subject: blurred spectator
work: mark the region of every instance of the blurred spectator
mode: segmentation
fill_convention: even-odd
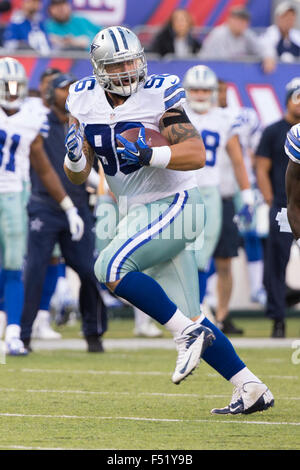
[[[292,2],[285,1],[280,3],[275,10],[275,24],[269,26],[261,38],[263,44],[262,47],[272,48],[274,57],[286,62],[291,62],[300,57],[300,31],[295,28],[297,17],[297,9]]]
[[[0,15],[11,10],[11,4],[10,0],[0,0]],[[0,46],[4,45],[3,44],[3,35],[5,28],[5,23],[1,17],[0,24]]]
[[[163,29],[158,34],[155,38],[149,51],[163,56],[167,54],[174,54],[179,57],[185,57],[188,55],[197,53],[201,47],[201,43],[196,40],[192,35],[192,30],[193,22],[189,13],[182,9],[176,9],[172,14],[169,20]]]
[[[3,13],[9,11],[11,8],[11,2],[8,0],[1,0],[0,3],[0,13]]]
[[[49,7],[49,13],[50,17],[46,23],[46,29],[50,37],[53,46],[58,49],[69,50],[84,50],[89,49],[90,44],[95,35],[101,30],[100,26],[94,24],[84,17],[72,14],[71,6],[68,0],[50,0]]]
[[[249,28],[250,18],[249,12],[243,7],[238,6],[231,9],[226,23],[216,27],[207,35],[203,42],[200,55],[201,59],[220,59],[224,60],[241,59],[247,56],[252,56],[261,58],[264,72],[268,73],[274,70],[274,59],[271,47],[262,48],[259,37]]]
[[[34,50],[42,55],[46,55],[50,53],[51,48],[45,29],[43,21],[41,20],[40,9],[43,3],[39,0],[23,0],[22,9],[14,12],[10,21],[5,30],[3,39],[5,48],[10,50],[23,49],[27,49],[29,48]]]

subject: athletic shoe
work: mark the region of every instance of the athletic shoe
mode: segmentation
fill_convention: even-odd
[[[135,336],[142,337],[152,338],[161,337],[163,334],[162,330],[161,330],[152,322],[151,322],[139,325],[139,327],[135,327],[133,332]]]
[[[101,338],[99,336],[95,335],[90,335],[86,336],[86,339],[88,347],[88,352],[97,353],[103,353],[104,351],[104,350]]]
[[[215,339],[215,335],[213,334],[212,330],[198,323],[194,322],[183,330],[181,335],[175,339],[176,347],[178,352],[178,356],[175,369],[172,378],[173,383],[178,384],[194,371],[194,370],[199,364],[202,355],[208,346],[210,346]]]
[[[34,322],[32,330],[32,338],[37,339],[48,340],[57,339],[61,339],[62,335],[59,333],[53,330],[50,323],[50,314],[48,311],[44,310],[40,310]]]
[[[28,351],[24,346],[23,342],[18,338],[10,338],[6,343],[6,354],[12,356],[26,356],[28,353]]]
[[[236,327],[232,321],[228,318],[227,318],[222,322],[220,324],[220,328],[223,333],[228,335],[235,334],[241,335],[245,332],[241,329]]]
[[[274,407],[274,398],[272,394],[266,385],[262,383],[254,382],[248,382],[243,384],[243,386],[239,388],[235,388],[232,397],[231,401],[229,405],[223,408],[215,408],[211,410],[211,414],[234,414],[232,415],[241,414],[250,414],[255,412],[267,410],[270,407]]]
[[[282,320],[274,320],[272,333],[271,336],[273,338],[285,338],[285,322]]]

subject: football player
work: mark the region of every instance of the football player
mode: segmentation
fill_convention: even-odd
[[[300,124],[296,124],[291,128],[287,134],[287,137],[285,145],[285,151],[290,159],[286,173],[286,188],[288,204],[287,205],[287,214],[290,227],[300,249]]]
[[[254,199],[250,186],[236,129],[234,127],[233,115],[225,108],[218,107],[218,80],[213,70],[204,65],[198,65],[190,68],[186,73],[183,80],[183,85],[186,91],[187,99],[185,110],[189,118],[202,137],[206,151],[206,163],[205,168],[195,172],[199,189],[203,199],[206,211],[206,220],[204,234],[204,246],[200,249],[195,249],[196,258],[199,271],[200,287],[200,300],[201,304],[205,294],[205,281],[210,259],[214,252],[220,234],[222,219],[222,205],[219,187],[220,180],[219,160],[225,149],[231,160],[233,169],[241,191],[243,204],[252,210]]]
[[[117,198],[120,208],[124,214],[110,243],[100,254],[95,265],[96,276],[111,290],[155,319],[173,333],[178,351],[177,363],[172,378],[173,383],[178,384],[194,371],[202,357],[223,376],[232,380],[238,391],[235,395],[235,402],[223,409],[213,412],[232,413],[242,413],[258,411],[273,405],[273,396],[266,386],[249,370],[237,355],[228,339],[200,312],[197,268],[192,250],[185,249],[187,243],[193,243],[204,227],[203,205],[195,177],[191,171],[203,167],[205,163],[205,151],[202,139],[189,120],[183,109],[185,94],[177,76],[165,74],[147,76],[147,67],[145,55],[137,36],[128,28],[116,26],[103,29],[95,37],[91,45],[91,59],[95,75],[84,79],[71,86],[68,99],[68,107],[71,114],[69,132],[66,138],[65,170],[71,181],[78,185],[86,180],[92,166],[95,155],[100,159],[110,188]],[[145,128],[157,129],[167,138],[169,145],[150,148],[145,142]],[[129,142],[120,134],[132,127],[140,127],[137,142]],[[196,322],[191,319],[200,316]]]
[[[32,100],[26,99],[28,93],[27,78],[24,68],[20,62],[10,57],[5,57],[0,60],[0,224],[1,228],[0,237],[0,244],[2,255],[2,268],[4,299],[4,307],[7,317],[7,326],[5,334],[5,338],[7,353],[13,355],[27,355],[27,350],[20,339],[20,322],[23,305],[23,291],[22,272],[26,234],[24,229],[25,207],[23,199],[23,182],[28,180],[29,160],[42,179],[50,194],[64,207],[70,208],[68,203],[72,203],[68,198],[47,158],[43,148],[43,140],[41,136],[41,129],[44,129],[45,114],[38,111]],[[76,217],[71,211],[65,210],[71,227]]]
[[[268,210],[267,206],[263,201],[262,195],[257,187],[256,178],[254,170],[254,154],[262,134],[262,125],[256,112],[253,108],[247,107],[241,107],[238,111],[234,124],[234,128],[238,134],[249,179],[255,195],[255,203],[252,223],[246,227],[241,220],[238,224],[241,228],[240,233],[244,240],[244,246],[247,259],[247,265],[249,277],[250,291],[251,302],[257,302],[264,306],[266,302],[266,293],[263,284],[263,249],[261,237],[258,234],[261,227],[264,231],[264,236],[267,236],[266,226],[262,227],[260,221],[262,217],[265,218]],[[235,204],[237,213],[241,207],[242,202],[240,193],[238,191],[235,198]]]

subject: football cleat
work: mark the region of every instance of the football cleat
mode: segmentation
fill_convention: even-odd
[[[178,356],[174,373],[173,372],[172,380],[174,384],[178,384],[194,371],[195,368],[199,365],[201,357],[208,346],[212,344],[215,339],[214,333],[208,328],[198,323],[192,323],[191,325],[185,328],[180,336],[175,339],[176,347],[178,352]]]
[[[254,382],[246,382],[239,388],[234,389],[231,401],[229,405],[223,408],[215,408],[211,410],[211,414],[230,414],[234,415],[239,414],[249,414],[257,412],[266,410],[270,407],[274,407],[274,398],[272,394],[266,385],[262,383]]]
[[[50,314],[48,311],[44,310],[40,310],[33,324],[32,333],[32,338],[37,339],[50,340],[55,339],[59,339],[63,336],[61,334],[53,330],[50,323]]]
[[[23,342],[18,338],[13,337],[6,341],[6,354],[12,356],[26,356],[28,353],[28,351],[24,346]]]
[[[163,334],[162,330],[159,329],[155,324],[151,322],[147,323],[139,325],[139,326],[134,328],[134,335],[138,337],[154,338],[161,337]]]

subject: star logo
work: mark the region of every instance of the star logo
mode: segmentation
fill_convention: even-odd
[[[44,224],[39,218],[34,218],[30,223],[30,229],[31,231],[35,231],[40,232],[41,229]]]
[[[90,47],[90,53],[92,53],[95,49],[99,48],[99,45],[96,45],[92,43]]]

